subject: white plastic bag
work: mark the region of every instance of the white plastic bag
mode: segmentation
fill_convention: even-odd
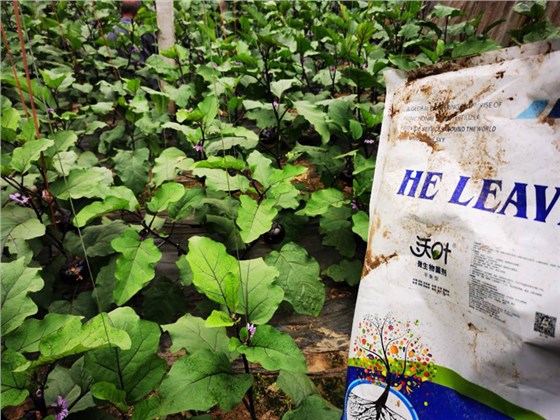
[[[356,306],[350,347],[345,412],[346,419],[540,418],[560,418],[560,266],[560,42],[552,41],[506,49],[409,73],[390,71],[385,74],[388,91],[371,201],[368,250]]]

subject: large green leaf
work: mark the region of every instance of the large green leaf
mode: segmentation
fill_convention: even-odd
[[[228,150],[235,146],[238,146],[246,150],[253,150],[257,145],[259,140],[258,135],[249,129],[242,126],[233,126],[223,123],[216,124],[216,121],[212,127],[218,130],[215,134],[219,137],[217,140],[209,141],[205,150],[207,154],[217,154],[225,150]]]
[[[95,279],[95,288],[92,292],[92,298],[96,302],[99,311],[109,311],[114,303],[113,293],[116,282],[115,274],[117,257],[113,256],[107,265],[101,267]]]
[[[324,399],[319,395],[311,395],[304,399],[300,407],[296,410],[285,413],[281,420],[307,420],[311,419],[330,420],[338,420],[341,419],[342,411]]]
[[[196,236],[189,239],[189,252],[186,257],[191,267],[193,274],[193,282],[196,287],[210,299],[218,303],[226,305],[234,313],[238,304],[238,292],[240,285],[239,268],[238,261],[232,256],[227,253],[224,245],[209,238]]]
[[[49,190],[55,197],[65,200],[71,198],[75,199],[80,198],[102,197],[105,195],[103,187],[107,187],[113,182],[112,174],[109,169],[102,167],[95,167],[87,169],[75,169],[70,172],[67,177],[59,179],[52,183]]]
[[[240,298],[239,313],[247,315],[248,322],[254,324],[263,324],[269,321],[284,298],[284,290],[274,283],[279,274],[278,270],[274,267],[267,265],[262,258],[249,260],[243,260],[239,262],[240,266],[241,278]]]
[[[185,192],[185,189],[183,185],[175,182],[167,182],[160,187],[149,203],[147,203],[147,207],[151,212],[155,213],[160,212],[167,209],[170,204],[176,202],[182,198]]]
[[[265,199],[260,202],[257,202],[245,194],[240,197],[240,205],[236,222],[240,229],[240,234],[242,239],[245,243],[249,243],[259,238],[264,233],[270,230],[272,223],[279,211],[274,206],[276,202],[272,199]]]
[[[219,191],[225,191],[229,192],[234,191],[246,191],[249,187],[249,181],[246,177],[239,175],[230,175],[226,170],[209,168],[194,168],[193,174],[200,177],[205,177],[205,184],[210,190]]]
[[[42,152],[46,150],[55,143],[49,139],[42,139],[40,140],[34,140],[26,142],[24,145],[13,150],[10,164],[13,169],[18,172],[23,173],[27,172],[31,167],[32,163],[36,161],[40,158]]]
[[[38,220],[35,213],[32,209],[13,205],[7,205],[2,210],[2,220],[0,228],[1,234],[1,244],[2,250],[5,246],[9,247],[10,252],[21,256],[20,251],[24,246],[23,242],[27,240],[43,236],[46,230],[45,225]]]
[[[233,374],[230,363],[225,354],[203,349],[191,355],[185,356],[176,361],[161,385],[159,392],[161,400],[160,416],[190,410],[206,411],[216,404],[226,411],[232,410],[242,399],[254,381],[252,375],[246,374]]]
[[[160,185],[165,181],[174,179],[176,177],[180,170],[186,170],[190,168],[194,162],[192,159],[186,157],[185,153],[174,147],[170,147],[161,152],[161,154],[155,159],[155,163],[152,172],[152,183],[155,188]]]
[[[5,338],[5,346],[9,349],[23,353],[39,352],[39,343],[41,339],[55,332],[59,329],[63,327],[65,323],[76,316],[70,315],[65,315],[50,313],[41,320],[32,318],[26,319],[20,328]]]
[[[352,231],[360,236],[364,242],[368,242],[369,218],[367,213],[363,211],[359,211],[352,215]]]
[[[113,327],[106,313],[101,313],[84,324],[81,323],[80,317],[69,318],[63,327],[42,339],[39,345],[40,355],[39,359],[34,362],[34,365],[40,365],[88,351],[105,347],[118,348],[125,350],[131,348],[131,340],[128,334],[121,329]]]
[[[228,345],[229,339],[224,328],[206,328],[204,319],[187,314],[182,317],[172,324],[162,325],[162,329],[170,334],[172,341],[171,352],[177,352],[184,348],[189,354],[193,354],[199,350],[204,349],[210,350],[214,353],[221,353],[228,354]]]
[[[7,356],[7,351],[2,351],[1,376],[1,385],[0,408],[3,409],[8,406],[16,406],[20,404],[25,400],[29,393],[28,388],[30,384],[30,372],[13,372],[18,369],[15,363],[14,365],[14,360]]]
[[[183,196],[178,200],[170,204],[168,208],[168,216],[175,221],[179,221],[188,217],[195,209],[201,205],[202,200],[206,197],[206,193],[204,189],[200,187],[192,187],[192,188],[184,190]]]
[[[91,393],[93,397],[99,400],[112,402],[111,403],[122,412],[127,412],[129,408],[126,402],[126,395],[125,391],[118,389],[116,385],[112,383],[103,381],[92,384]]]
[[[329,188],[321,190],[315,191],[307,202],[305,208],[295,213],[301,215],[314,216],[321,215],[327,212],[332,207],[340,207],[349,201],[345,200],[343,194],[340,190],[333,188]]]
[[[1,268],[2,276],[1,283],[2,287],[1,306],[1,335],[4,336],[19,327],[27,317],[36,313],[38,308],[28,295],[29,293],[38,291],[43,288],[44,283],[39,274],[40,268],[27,268],[23,258],[21,258],[17,260],[9,263],[1,263]]]
[[[327,122],[327,114],[324,112],[316,105],[307,101],[295,101],[293,104],[299,115],[300,115],[312,124],[316,131],[320,134],[322,139],[322,143],[325,144],[329,141],[330,137],[330,133]]]
[[[113,295],[118,306],[124,304],[147,284],[155,275],[154,265],[160,260],[162,254],[158,247],[156,247],[152,238],[141,240],[136,232],[132,230],[127,230],[121,237],[114,239],[111,243],[114,250],[122,254],[117,260],[117,268],[115,274],[117,281]]]
[[[143,192],[149,180],[148,173],[149,165],[148,167],[149,149],[147,148],[139,148],[135,150],[117,150],[116,154],[113,158],[115,164],[114,168],[117,174],[124,184],[137,194],[139,194]]]
[[[316,260],[308,255],[305,249],[294,243],[288,243],[282,247],[280,251],[272,251],[265,259],[267,264],[275,266],[278,270],[280,274],[277,282],[284,290],[285,298],[294,308],[297,313],[318,316],[324,304],[325,296],[325,289],[320,277],[320,267]]]
[[[125,199],[112,196],[108,196],[102,201],[97,201],[83,207],[74,219],[74,224],[78,227],[82,227],[92,220],[99,217],[116,210],[128,209],[130,203]]]
[[[261,364],[266,370],[286,370],[292,372],[306,372],[307,368],[305,358],[296,344],[290,336],[277,330],[273,327],[269,325],[261,325],[256,327],[255,332],[249,343],[242,343],[235,337],[231,338],[230,343],[230,350],[235,350],[246,355],[247,359],[252,362]]]
[[[352,224],[350,218],[351,218],[352,210],[348,207],[330,207],[322,216],[320,222],[320,230],[321,234],[325,235],[323,239],[323,244],[333,246],[344,256],[349,257],[353,257],[355,253],[356,243],[354,236],[351,230]]]
[[[362,263],[356,259],[351,261],[344,259],[340,263],[334,264],[330,266],[324,270],[323,274],[333,279],[334,281],[339,282],[346,281],[348,284],[353,286],[358,284],[361,278],[362,267]]]
[[[121,236],[128,227],[122,220],[113,220],[103,219],[102,224],[87,226],[81,230],[81,236],[72,232],[68,233],[66,239],[65,244],[70,251],[75,255],[83,256],[84,251],[82,245],[84,245],[86,254],[90,257],[106,256],[115,253],[111,246],[111,241],[116,238]]]
[[[297,79],[284,79],[280,80],[271,82],[270,87],[271,93],[273,93],[277,98],[281,98],[283,94],[286,90],[289,90],[295,83],[299,83]]]
[[[270,179],[275,170],[272,165],[272,161],[257,150],[248,155],[247,160],[252,173],[252,178],[258,181],[265,188],[270,187]]]
[[[309,396],[319,394],[319,391],[313,382],[306,374],[281,370],[278,376],[276,383],[294,402],[296,406],[301,404],[304,399]]]
[[[117,308],[108,315],[113,327],[124,330],[129,335],[131,342],[130,348],[125,350],[115,349],[104,349],[92,351],[86,354],[84,367],[96,382],[109,382],[126,395],[126,403],[131,404],[137,402],[158,386],[166,370],[166,362],[157,356],[160,334],[159,326],[152,322],[140,319],[131,307]]]
[[[44,398],[47,406],[56,403],[58,396],[63,396],[70,403],[76,402],[69,411],[75,413],[96,406],[89,391],[91,380],[88,376],[83,374],[82,370],[83,364],[83,358],[80,359],[74,363],[70,369],[64,367],[60,365],[56,365],[54,369],[49,373],[44,392]]]

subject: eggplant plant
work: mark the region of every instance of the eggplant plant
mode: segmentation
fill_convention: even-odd
[[[466,20],[459,9],[413,1],[368,2],[254,1],[241,2],[175,1],[176,45],[141,62],[133,58],[141,35],[157,31],[154,2],[147,0],[118,44],[107,37],[120,22],[116,2],[103,0],[93,2],[2,2],[1,134],[2,276],[2,410],[6,418],[163,418],[180,412],[187,418],[244,406],[250,418],[258,418],[255,368],[273,373],[278,387],[291,402],[282,414],[284,419],[339,419],[342,411],[324,398],[307,373],[306,359],[292,337],[277,326],[279,308],[312,317],[320,316],[326,297],[326,283],[358,284],[368,235],[368,208],[386,90],[382,70],[391,66],[405,70],[497,48],[477,19]],[[513,33],[517,42],[557,36],[559,31],[547,21],[540,2],[523,2],[515,10],[532,18],[532,27]],[[305,234],[315,234],[339,256],[322,268],[302,239]],[[169,277],[161,273],[170,264],[175,267]]]

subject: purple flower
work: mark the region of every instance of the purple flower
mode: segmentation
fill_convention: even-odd
[[[329,66],[329,70],[332,74],[333,73],[336,71],[336,67],[334,66]]]
[[[46,112],[49,114],[53,114],[55,112],[54,109],[49,107],[50,108],[47,108]]]
[[[367,138],[362,141],[366,144],[374,144],[375,142],[375,140]]]
[[[272,105],[275,109],[278,109],[279,105],[279,102],[277,100],[273,100]]]
[[[25,206],[27,206],[29,202],[29,198],[23,195],[18,192],[19,193],[14,193],[9,195],[9,199],[20,205]]]
[[[64,398],[59,395],[57,398],[56,402],[51,405],[51,407],[55,408],[56,416],[56,420],[61,420],[67,417],[69,413],[67,407],[67,402]]]
[[[235,61],[234,64],[236,66],[243,66],[243,63],[238,61]]]
[[[203,144],[199,143],[194,146],[195,151],[199,152],[203,152],[204,150]]]
[[[256,326],[253,324],[248,323],[246,328],[247,328],[249,335],[250,340],[254,335],[256,331]]]
[[[359,210],[359,206],[357,202],[354,200],[351,201],[351,206],[352,210],[356,210],[355,211]]]
[[[368,64],[366,63],[362,65],[362,69],[365,70],[368,68]]]
[[[137,47],[136,46],[132,46],[131,51],[133,54],[138,53],[139,51]]]

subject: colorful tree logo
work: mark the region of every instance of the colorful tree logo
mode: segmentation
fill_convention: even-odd
[[[367,409],[369,418],[403,418],[387,406],[390,390],[398,391],[403,394],[410,394],[423,382],[433,378],[436,372],[436,368],[429,349],[413,331],[413,326],[419,325],[417,320],[414,325],[409,322],[401,322],[389,314],[382,318],[367,314],[358,325],[358,333],[353,343],[353,351],[357,358],[357,366],[363,368],[363,378],[373,384],[383,387],[383,391],[376,401],[359,401],[357,396],[353,397],[353,406],[355,410],[362,410]]]

